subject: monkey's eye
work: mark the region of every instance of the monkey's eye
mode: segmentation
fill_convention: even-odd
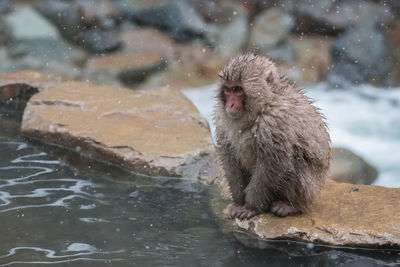
[[[236,86],[232,88],[232,91],[237,92],[243,92],[243,88],[239,86]]]
[[[231,92],[231,88],[227,87],[228,86],[223,86],[223,88],[224,92],[228,93]]]

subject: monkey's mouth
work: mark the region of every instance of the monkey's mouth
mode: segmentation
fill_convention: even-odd
[[[237,119],[241,117],[242,113],[240,110],[226,110],[226,112],[229,118],[233,119]]]

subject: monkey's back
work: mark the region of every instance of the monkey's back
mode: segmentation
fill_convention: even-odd
[[[330,154],[330,138],[322,116],[318,110],[312,103],[302,92],[291,86],[287,85],[278,91],[275,98],[266,106],[256,125],[257,129],[255,131],[259,138],[258,144],[262,146],[256,149],[260,151],[258,156],[266,157],[263,159],[269,172],[266,176],[270,188],[270,192],[276,199],[287,201],[297,208],[302,211],[309,211],[309,210],[314,199],[322,189],[329,168]]]

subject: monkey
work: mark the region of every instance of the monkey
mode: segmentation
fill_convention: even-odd
[[[293,82],[280,73],[275,63],[266,56],[249,53],[244,53],[231,58],[218,75],[220,79],[217,88],[217,102],[214,112],[215,133],[217,150],[232,194],[233,204],[230,214],[231,218],[248,219],[264,212],[270,212],[281,217],[310,212],[314,201],[324,186],[330,163],[330,138],[324,116],[302,90],[296,88]]]

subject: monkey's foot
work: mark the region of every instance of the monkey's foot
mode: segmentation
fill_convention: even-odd
[[[261,213],[259,211],[246,208],[243,206],[235,205],[231,208],[231,212],[230,214],[232,219],[237,218],[241,219],[241,220],[245,219],[249,219]]]
[[[299,213],[299,211],[295,208],[282,201],[277,201],[271,204],[271,212],[278,216],[283,217],[285,217],[289,215],[294,215]]]

